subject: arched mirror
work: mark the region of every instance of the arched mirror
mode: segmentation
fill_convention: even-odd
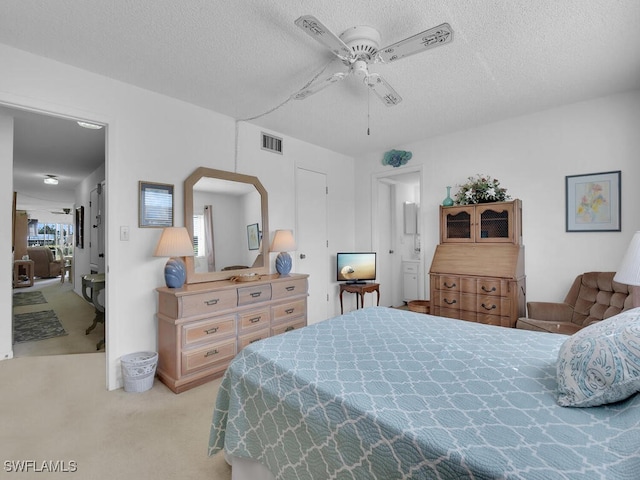
[[[187,274],[187,283],[196,283],[228,279],[237,275],[253,273],[261,274],[268,273],[268,254],[269,242],[267,193],[257,177],[201,167],[184,181],[185,211],[185,225],[194,244],[195,256],[186,258]]]

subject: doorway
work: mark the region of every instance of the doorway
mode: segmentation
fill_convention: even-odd
[[[422,166],[403,169],[398,172],[384,172],[373,177],[372,194],[372,243],[374,251],[378,252],[378,277],[384,286],[381,290],[380,305],[391,306],[401,306],[405,304],[407,284],[403,278],[403,265],[413,264],[418,270],[416,290],[418,298],[425,299],[423,272],[423,258],[421,244],[422,223],[420,219],[420,209],[422,185]]]
[[[14,140],[12,176],[16,200],[16,210],[27,212],[35,225],[45,225],[41,233],[36,226],[36,233],[55,237],[52,245],[44,244],[51,250],[55,260],[63,263],[62,278],[57,274],[51,278],[34,278],[34,286],[12,290],[12,304],[16,306],[16,297],[23,303],[28,293],[39,293],[39,303],[12,308],[12,316],[17,312],[30,313],[51,312],[60,325],[58,336],[13,344],[14,356],[37,356],[97,352],[99,340],[104,339],[104,324],[86,336],[86,330],[92,323],[95,316],[95,308],[82,298],[81,276],[89,272],[89,252],[77,239],[76,211],[86,206],[85,217],[89,217],[90,187],[94,178],[104,183],[106,168],[106,129],[86,129],[81,127],[75,119],[14,107],[0,107],[0,113],[13,117],[13,134]],[[64,225],[60,230],[65,234],[49,233],[49,224]],[[57,183],[45,184],[43,177],[55,177]],[[30,245],[41,240],[35,237],[27,240]],[[104,235],[100,243],[104,246]]]

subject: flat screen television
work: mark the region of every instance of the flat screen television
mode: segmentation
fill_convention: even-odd
[[[339,252],[337,255],[337,281],[344,281],[348,283],[365,283],[365,281],[371,281],[376,279],[376,252]]]

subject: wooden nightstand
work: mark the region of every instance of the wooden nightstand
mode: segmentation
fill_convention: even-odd
[[[377,296],[377,305],[379,305],[380,294],[379,287],[379,283],[374,283],[354,284],[344,283],[340,285],[340,297],[341,315],[343,312],[343,300],[342,298],[343,292],[356,293],[356,309],[364,306],[364,294],[370,292],[376,292]]]

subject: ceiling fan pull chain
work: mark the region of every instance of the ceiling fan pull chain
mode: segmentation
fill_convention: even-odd
[[[367,135],[370,135],[370,89],[368,89],[367,92]]]

